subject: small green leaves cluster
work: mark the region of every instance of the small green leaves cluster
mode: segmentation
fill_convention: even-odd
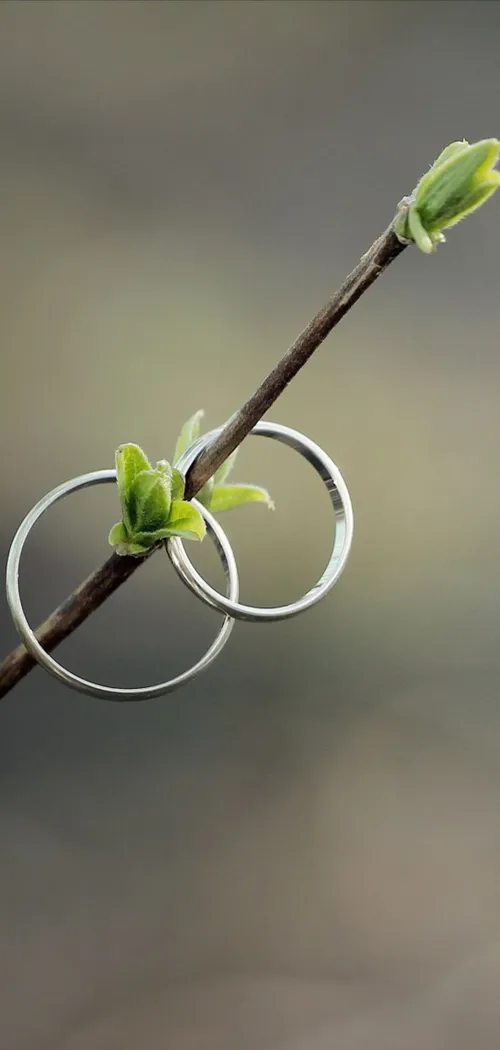
[[[198,509],[184,499],[185,480],[180,472],[163,460],[153,468],[143,451],[135,443],[119,446],[115,456],[118,488],[123,519],[114,525],[109,534],[109,541],[119,555],[143,556],[155,546],[171,536],[180,536],[184,539],[202,540],[205,534],[205,523]]]
[[[109,534],[109,542],[118,554],[142,557],[160,543],[172,536],[179,536],[184,539],[203,540],[206,530],[204,519],[197,508],[184,499],[185,479],[178,469],[164,460],[158,462],[154,468],[140,447],[135,444],[125,444],[118,448],[115,458],[118,489],[123,519],[113,526]],[[198,500],[211,512],[216,513],[250,502],[265,503],[270,509],[274,506],[266,490],[254,485],[225,483],[236,459],[236,450],[225,462],[197,495]],[[203,411],[199,411],[184,424],[176,445],[174,461],[178,462],[182,454],[199,436]]]
[[[227,484],[227,480],[234,466],[238,450],[236,449],[227,459],[197,494],[197,498],[211,513],[218,513],[225,510],[232,509],[244,504],[259,502],[266,504],[269,509],[274,509],[274,505],[267,490],[259,486],[242,483]],[[177,441],[174,457],[174,462],[178,462],[183,453],[200,436],[201,421],[204,415],[203,410],[198,410],[184,425]]]
[[[445,148],[427,173],[423,176],[410,198],[402,202],[401,210],[394,222],[395,233],[401,240],[413,242],[425,253],[432,253],[438,245],[446,240],[442,231],[452,226],[482,205],[500,187],[500,172],[495,169],[500,153],[500,141],[493,138],[479,141],[473,145],[465,141],[454,142]]]

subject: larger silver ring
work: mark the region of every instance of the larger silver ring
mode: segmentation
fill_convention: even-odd
[[[325,484],[332,502],[335,518],[335,536],[332,551],[327,565],[319,580],[303,597],[291,604],[269,608],[244,605],[219,593],[203,579],[192,564],[179,537],[171,537],[166,544],[167,552],[179,576],[193,592],[210,607],[243,621],[276,621],[296,616],[321,600],[331,589],[339,579],[348,559],[352,543],[354,527],[353,511],[348,489],[338,468],[320,447],[306,436],[291,428],[275,423],[260,421],[250,432],[254,435],[268,437],[279,441],[299,452],[315,469]],[[218,436],[222,427],[201,437],[186,451],[177,465],[178,469],[185,474],[206,446]]]
[[[44,496],[30,511],[20,526],[12,542],[8,557],[6,575],[6,590],[8,603],[16,627],[26,647],[39,664],[60,681],[71,688],[91,696],[112,701],[137,701],[160,697],[189,682],[209,666],[221,651],[228,640],[234,625],[234,619],[226,616],[216,639],[201,659],[189,669],[173,679],[155,685],[136,688],[119,688],[102,685],[83,679],[61,665],[42,648],[26,618],[19,593],[19,567],[23,548],[31,530],[39,518],[55,503],[72,493],[90,486],[116,481],[116,471],[111,469],[86,474],[68,481]],[[203,516],[212,539],[220,556],[228,582],[228,596],[231,601],[237,601],[239,593],[239,584],[237,568],[233,553],[224,531],[211,514],[199,502],[192,500]]]

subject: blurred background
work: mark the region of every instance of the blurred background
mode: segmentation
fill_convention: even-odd
[[[326,448],[344,472],[355,506],[357,532],[349,568],[327,601],[294,622],[265,626],[237,624],[227,649],[206,675],[173,696],[140,705],[108,705],[72,693],[37,669],[2,702],[0,713],[0,1045],[11,1050],[466,1050],[493,1050],[500,1025],[500,616],[499,200],[456,228],[432,259],[408,250],[350,313],[276,405],[269,417],[304,431]],[[0,4],[0,260],[2,559],[21,518],[42,494],[73,474],[111,466],[117,444],[135,440],[154,459],[171,456],[182,421],[203,406],[208,428],[223,421],[245,400],[392,217],[396,205],[449,141],[499,135],[500,5],[496,2],[272,2],[29,2]],[[223,518],[240,562],[244,599],[269,604],[293,600],[317,579],[329,552],[332,524],[327,495],[306,463],[276,443],[252,438],[242,448],[233,478],[267,485],[278,508],[244,507]],[[200,657],[220,621],[186,591],[158,554],[68,641],[59,654],[74,670],[106,683],[138,685],[176,674]],[[114,487],[77,494],[47,515],[32,535],[23,563],[22,590],[30,618],[39,621],[108,555],[107,532],[118,516]],[[1,605],[2,656],[17,643],[4,598]],[[216,584],[221,574],[208,544],[194,554]]]

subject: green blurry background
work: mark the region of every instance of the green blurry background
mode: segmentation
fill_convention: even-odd
[[[499,304],[500,210],[497,199],[456,229],[432,259],[409,250],[361,301],[276,405],[269,418],[295,426],[323,444],[347,477],[358,527],[349,569],[327,601],[294,622],[265,626],[238,624],[226,650],[206,676],[171,697],[141,705],[106,705],[71,693],[37,669],[3,702],[0,713],[0,1046],[13,1050],[466,1050],[493,1050],[500,1026],[500,655]],[[499,135],[500,5],[496,2],[308,2],[301,0],[146,2],[28,2],[0,4],[0,261],[2,558],[21,518],[45,491],[75,474],[112,465],[117,443],[138,441],[153,459],[171,455],[180,423],[201,406],[209,427],[223,421],[244,401],[393,215],[395,206],[449,140]],[[321,572],[332,540],[328,498],[306,464],[284,447],[251,438],[242,449],[234,477],[269,486],[278,510],[248,506],[224,518],[240,562],[244,599],[271,604],[297,598]],[[159,554],[59,651],[74,670],[113,684],[143,684],[183,670],[208,646],[219,620],[186,592]],[[23,563],[23,592],[30,617],[38,621],[108,554],[106,533],[118,514],[112,486],[77,495],[52,511],[34,533]],[[4,601],[1,608],[2,655],[17,642]],[[208,543],[195,557],[216,583],[221,579]]]

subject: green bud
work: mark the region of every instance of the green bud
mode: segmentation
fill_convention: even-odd
[[[443,230],[452,226],[482,205],[500,187],[500,172],[495,169],[500,153],[500,142],[496,139],[486,139],[471,145],[465,141],[452,143],[441,153],[429,171],[421,179],[412,195],[394,221],[395,232],[400,239],[414,242],[426,253],[432,252],[437,244],[444,241]]]
[[[114,525],[109,534],[109,542],[120,555],[142,556],[173,534],[187,539],[202,540],[205,534],[205,524],[199,510],[184,500],[185,480],[181,473],[164,460],[158,462],[156,468],[152,468],[147,458],[137,445],[121,445],[116,454],[117,481],[122,511],[122,520]]]

